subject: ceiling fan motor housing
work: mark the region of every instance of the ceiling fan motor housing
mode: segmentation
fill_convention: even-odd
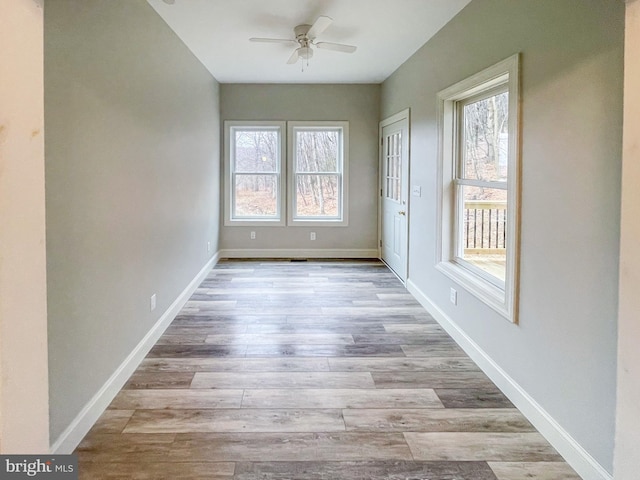
[[[303,25],[299,25],[294,28],[294,31],[296,38],[299,42],[304,41],[309,41],[314,39],[312,39],[307,37],[307,33],[308,33],[312,25],[304,24]]]

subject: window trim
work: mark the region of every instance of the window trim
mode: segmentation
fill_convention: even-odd
[[[438,162],[438,198],[436,268],[511,322],[518,323],[519,260],[520,232],[520,127],[520,78],[519,53],[500,62],[439,92],[438,96],[438,127],[439,133]],[[462,101],[497,90],[502,85],[506,85],[509,95],[508,118],[509,139],[508,143],[507,214],[506,276],[503,287],[476,268],[458,257],[456,235],[460,228],[459,208],[456,204],[459,173],[458,151],[460,147],[457,105]]]
[[[287,225],[292,226],[348,226],[348,184],[349,165],[348,161],[349,153],[349,121],[287,121],[287,191],[288,195],[287,202]],[[341,161],[338,169],[340,196],[339,202],[340,216],[327,218],[315,217],[296,217],[295,213],[296,203],[296,162],[295,129],[325,129],[332,130],[337,129],[341,130]]]
[[[224,226],[284,226],[286,222],[285,200],[286,196],[286,171],[285,167],[286,157],[286,122],[278,121],[224,121]],[[234,218],[232,214],[234,206],[234,193],[233,180],[234,172],[232,168],[232,132],[237,128],[258,128],[267,127],[275,129],[279,132],[279,150],[280,156],[276,173],[278,194],[277,205],[278,216],[272,219],[265,217]],[[268,171],[266,174],[273,175]]]

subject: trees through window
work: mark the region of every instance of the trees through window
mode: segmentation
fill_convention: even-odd
[[[489,281],[493,281],[500,286],[504,285],[506,273],[507,211],[508,203],[508,149],[509,131],[508,116],[509,96],[506,84],[495,89],[457,102],[456,116],[461,127],[459,131],[460,143],[456,157],[457,168],[455,182],[457,188],[455,194],[458,198],[457,215],[462,224],[456,237],[456,253],[458,258],[481,270]]]
[[[346,225],[345,193],[346,165],[348,147],[347,122],[288,122],[289,130],[285,130],[286,122],[225,122],[225,225],[241,224],[245,225],[269,223],[280,225],[302,223],[309,225],[315,222]],[[285,131],[289,142],[285,148]]]
[[[232,218],[236,219],[245,218],[270,218],[277,219],[279,215],[280,151],[280,132],[278,128],[262,128],[249,129],[233,128],[233,139],[232,170],[234,197]]]
[[[309,123],[291,122],[289,129],[290,135],[291,169],[291,221],[342,221],[343,216],[345,149],[344,144],[346,124],[321,125]]]

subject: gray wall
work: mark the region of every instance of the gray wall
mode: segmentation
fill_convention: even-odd
[[[47,246],[51,436],[52,443],[58,437],[217,250],[219,215],[219,129],[218,84],[144,0],[59,0],[47,2],[45,14],[45,103]],[[157,292],[157,310],[150,312],[149,301],[152,294]],[[211,254],[207,253],[207,241],[211,241]]]
[[[345,227],[221,227],[221,249],[376,249],[377,233],[378,125],[380,98],[380,85],[268,85],[222,84],[220,90],[221,120],[349,120],[350,147],[349,164],[349,225]],[[309,231],[317,231],[317,240],[312,242],[309,238]],[[256,231],[256,240],[250,240],[250,231]]]
[[[558,0],[474,0],[382,85],[382,118],[410,106],[412,110],[411,185],[422,185],[422,198],[411,197],[409,278],[603,466],[612,470],[615,408],[617,279],[620,187],[624,3],[615,1]],[[522,213],[520,325],[510,324],[474,297],[459,290],[457,307],[448,302],[449,288],[455,284],[435,269],[437,154],[437,92],[517,52],[522,52]]]

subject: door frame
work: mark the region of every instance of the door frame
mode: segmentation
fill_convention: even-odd
[[[407,183],[408,189],[407,193],[406,214],[406,233],[405,238],[406,244],[406,279],[397,278],[405,285],[409,277],[409,258],[410,254],[409,247],[410,199],[411,144],[411,123],[410,108],[407,108],[380,121],[379,126],[378,144],[379,154],[378,177],[378,239],[377,246],[379,259],[384,262],[382,258],[382,244],[383,204],[384,157],[383,146],[384,143],[383,132],[384,127],[403,120],[407,121]],[[389,269],[397,276],[393,269]]]

